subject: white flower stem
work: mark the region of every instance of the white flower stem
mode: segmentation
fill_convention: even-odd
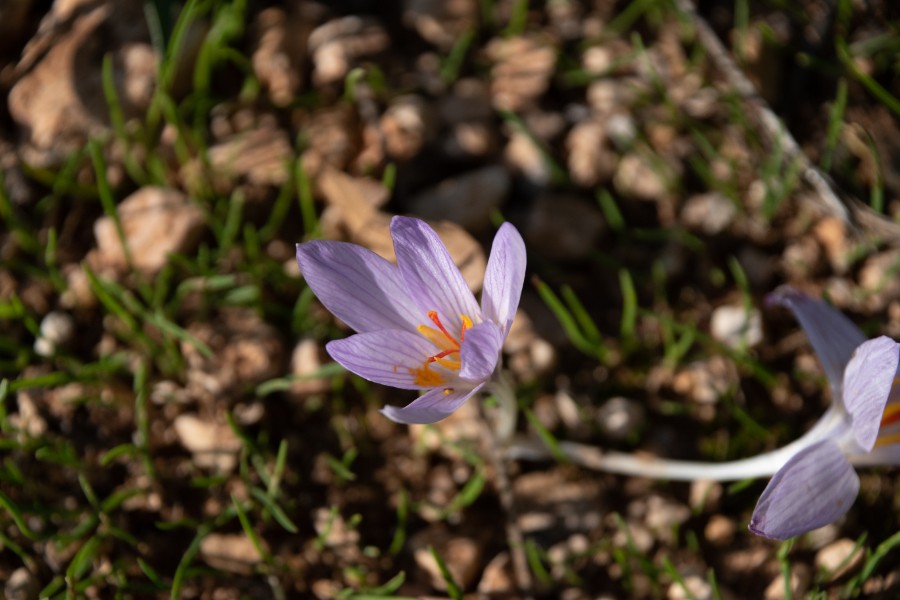
[[[489,390],[497,400],[498,408],[492,421],[481,404],[482,421],[487,449],[487,454],[493,468],[498,497],[505,514],[505,528],[513,574],[522,600],[533,600],[533,583],[525,552],[525,538],[519,526],[513,489],[509,477],[505,452],[515,430],[517,411],[517,403],[514,390],[509,379],[501,369],[489,385]]]
[[[836,410],[829,410],[812,429],[800,438],[781,448],[746,459],[719,463],[672,460],[650,456],[615,452],[604,452],[593,446],[565,441],[559,442],[553,450],[539,440],[529,440],[517,441],[507,447],[507,458],[522,460],[545,460],[553,457],[554,453],[563,455],[567,460],[589,469],[619,474],[671,480],[703,480],[732,481],[758,477],[771,476],[799,451],[827,437],[835,436],[843,422],[843,416]]]
[[[515,393],[511,382],[505,372],[500,370],[488,386],[490,392],[497,401],[498,409],[494,425],[497,441],[502,446],[507,445],[515,431],[518,409]]]

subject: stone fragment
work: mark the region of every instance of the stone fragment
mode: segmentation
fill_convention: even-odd
[[[689,497],[689,505],[694,512],[709,512],[717,509],[723,495],[723,488],[722,484],[716,481],[706,480],[695,480],[691,482]]]
[[[129,196],[116,208],[133,266],[149,274],[157,273],[167,263],[169,253],[188,253],[196,247],[205,224],[203,211],[178,190],[151,186],[140,188]],[[94,231],[98,247],[95,257],[101,265],[124,271],[128,265],[115,222],[111,217],[102,217],[95,222]]]
[[[208,159],[214,180],[225,180],[225,189],[231,188],[231,182],[242,180],[257,185],[280,186],[286,183],[290,175],[290,166],[293,159],[293,151],[285,131],[271,124],[264,124],[260,127],[239,133],[209,148]]]
[[[213,470],[220,473],[230,473],[237,464],[237,455],[241,448],[241,442],[229,425],[204,420],[192,414],[181,414],[174,421],[173,426],[180,442],[192,455],[194,461],[198,467]]]
[[[733,348],[752,347],[759,343],[762,339],[762,321],[760,311],[755,308],[749,308],[742,305],[722,305],[713,310],[710,323],[710,332],[712,337]]]
[[[596,120],[586,120],[573,127],[566,138],[567,160],[569,173],[575,183],[584,187],[592,187],[603,181],[609,180],[614,172],[618,159],[617,155],[606,145],[608,134],[604,125]]]
[[[19,567],[10,574],[4,585],[4,597],[8,600],[38,600],[40,589],[40,582],[26,567]],[[0,19],[3,15],[3,11],[0,9]]]
[[[513,594],[516,590],[516,586],[512,576],[512,572],[509,553],[503,552],[492,558],[485,568],[477,587],[477,593],[490,596],[501,596]]]
[[[430,528],[419,532],[410,538],[409,545],[417,565],[429,577],[431,585],[436,589],[444,591],[449,588],[432,553],[432,548],[440,556],[457,585],[465,589],[471,588],[481,567],[482,545],[473,538],[461,535],[455,535]]]
[[[871,256],[865,261],[859,275],[859,285],[866,294],[866,307],[873,311],[881,311],[894,299],[900,298],[900,258],[900,250],[891,249]]]
[[[496,38],[489,43],[486,49],[487,56],[494,64],[491,71],[491,80],[492,102],[496,109],[518,112],[531,105],[548,89],[550,78],[556,63],[556,50],[538,37],[517,36],[506,38]]]
[[[691,196],[685,203],[681,211],[681,217],[686,226],[692,229],[703,232],[707,235],[716,235],[726,230],[737,215],[737,208],[734,202],[720,192],[710,192]]]
[[[420,152],[425,145],[433,141],[437,132],[437,124],[433,114],[434,110],[420,95],[408,95],[395,98],[382,116],[380,125],[384,138],[385,148],[389,156],[402,161],[409,160]]]
[[[75,333],[75,321],[69,314],[61,311],[52,311],[43,317],[40,326],[40,336],[35,340],[34,347],[36,353],[42,356],[52,356],[57,350],[66,346],[72,341]]]
[[[403,19],[406,24],[412,26],[422,38],[444,51],[450,51],[461,37],[471,31],[477,26],[479,13],[479,4],[474,0],[404,0]]]
[[[708,542],[716,546],[726,546],[731,543],[736,532],[737,526],[733,520],[723,515],[713,515],[709,520],[704,530],[704,536]]]
[[[291,392],[299,397],[325,393],[329,388],[329,382],[328,378],[312,377],[322,366],[322,350],[319,343],[314,338],[304,338],[299,341],[293,351],[291,361],[291,372],[294,377],[300,378],[291,383]]]
[[[245,534],[228,534],[212,533],[203,538],[200,545],[200,556],[211,567],[224,571],[241,575],[252,575],[262,562],[262,556],[252,541]]]
[[[485,167],[443,181],[433,187],[424,189],[408,200],[409,211],[419,217],[429,221],[447,220],[459,225],[468,231],[481,231],[490,226],[492,213],[499,209],[509,192],[511,184],[509,174],[505,167],[497,165]]]
[[[829,581],[834,581],[854,571],[861,565],[866,553],[862,546],[858,546],[854,540],[847,538],[841,538],[825,546],[816,553],[814,562],[817,569],[826,573]]]
[[[19,78],[9,92],[8,105],[11,116],[18,124],[25,142],[20,152],[28,163],[45,167],[54,166],[82,147],[88,138],[107,130],[109,110],[104,93],[102,69],[105,54],[111,57],[113,81],[122,111],[126,118],[142,114],[150,104],[157,71],[156,56],[150,44],[140,3],[118,2],[93,3],[83,2],[56,2],[42,22],[38,33],[24,51],[15,71]]]
[[[666,596],[668,600],[708,600],[719,597],[713,591],[712,587],[705,577],[695,573],[682,574],[682,582],[673,582],[669,587]]]
[[[763,595],[764,600],[782,600],[788,597],[796,598],[803,597],[809,585],[810,576],[808,567],[804,564],[795,562],[792,566],[787,582],[782,574],[777,575],[766,588]],[[790,586],[790,597],[786,592],[786,586]]]
[[[260,11],[256,17],[254,25],[254,35],[256,47],[252,50],[251,63],[255,74],[275,106],[286,106],[298,95],[302,84],[303,65],[306,52],[306,41],[309,35],[309,20],[277,7],[270,7]]]
[[[623,156],[619,162],[613,178],[614,187],[619,194],[628,198],[650,201],[656,201],[664,199],[668,195],[669,186],[672,176],[663,160],[651,160],[646,154],[633,152]]]
[[[641,404],[628,398],[622,397],[613,397],[606,401],[597,412],[597,421],[604,433],[613,440],[625,440],[636,433],[643,424],[645,414]]]
[[[813,234],[825,250],[825,254],[833,270],[839,274],[845,273],[849,267],[852,247],[845,222],[841,219],[834,217],[825,217],[813,227]]]
[[[390,38],[380,23],[373,18],[356,16],[347,16],[330,20],[312,31],[308,39],[308,50],[312,54],[313,70],[313,80],[316,86],[330,85],[342,81],[350,70],[361,58],[374,55],[386,49],[390,43]]]

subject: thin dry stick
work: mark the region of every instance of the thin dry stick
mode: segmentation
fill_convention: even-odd
[[[756,120],[773,143],[777,143],[784,150],[788,160],[794,161],[799,168],[803,179],[821,198],[829,212],[846,222],[851,224],[851,215],[847,207],[833,190],[824,174],[814,166],[800,148],[792,135],[760,96],[752,84],[742,72],[715,33],[706,22],[696,11],[691,0],[674,0],[678,9],[691,18],[699,41],[707,51],[717,68],[725,78],[730,87],[737,91],[748,106],[756,115]]]

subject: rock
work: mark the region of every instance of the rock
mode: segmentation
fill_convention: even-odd
[[[689,505],[694,512],[709,512],[717,509],[723,495],[723,488],[722,484],[716,481],[704,480],[696,480],[691,482],[689,497]]]
[[[298,397],[302,397],[324,393],[329,389],[330,383],[328,378],[309,378],[322,368],[322,349],[317,341],[313,338],[304,338],[299,341],[295,347],[291,359],[291,373],[294,377],[303,378],[293,381],[291,385],[291,392]]]
[[[509,553],[503,552],[494,557],[486,566],[478,585],[477,590],[479,594],[491,596],[501,596],[514,594],[516,591],[516,585],[513,579]]]
[[[577,197],[548,192],[539,196],[521,229],[523,236],[528,244],[551,260],[577,260],[586,258],[595,250],[605,229],[605,223],[596,205],[592,205]]]
[[[546,91],[556,62],[556,49],[547,45],[545,41],[537,37],[516,36],[505,38],[495,38],[488,45],[485,51],[488,57],[494,64],[491,71],[491,93],[493,105],[498,109],[518,112],[534,104],[536,99]]]
[[[613,143],[617,150],[623,152],[628,150],[632,147],[637,136],[637,128],[633,117],[628,114],[613,114],[606,120],[605,125],[608,137]]]
[[[718,340],[733,348],[752,347],[758,344],[762,339],[762,321],[759,309],[746,307],[742,305],[722,305],[713,310],[710,323],[710,332],[713,338]]]
[[[665,536],[670,535],[674,527],[684,524],[690,516],[690,511],[688,507],[678,502],[668,499],[656,494],[652,494],[648,499],[646,505],[645,523],[649,529]]]
[[[713,598],[718,598],[718,595],[713,593],[712,587],[705,577],[694,573],[682,574],[682,582],[674,582],[669,586],[666,597],[669,600],[709,600]]]
[[[25,567],[19,567],[10,574],[4,586],[4,597],[8,600],[38,600],[40,589],[40,584],[38,579]],[[0,18],[4,12],[0,9]]]
[[[360,536],[359,531],[353,527],[348,525],[342,515],[334,510],[321,507],[314,511],[314,526],[318,537],[327,548],[336,549],[358,547]]]
[[[278,128],[272,123],[264,123],[257,128],[237,133],[229,138],[210,147],[207,156],[212,178],[222,190],[231,189],[235,181],[244,181],[256,185],[277,187],[285,184],[290,176],[290,165],[294,159],[292,147],[285,131]]]
[[[606,401],[599,409],[596,414],[598,424],[606,435],[612,440],[623,441],[636,434],[644,422],[645,413],[641,404],[633,400],[623,397],[613,397]]]
[[[566,144],[568,169],[573,181],[577,184],[584,187],[592,187],[603,181],[610,179],[615,170],[618,159],[617,155],[607,147],[606,141],[608,135],[605,126],[596,120],[586,120],[573,127],[566,138]]]
[[[858,546],[854,540],[847,538],[842,538],[831,543],[819,550],[816,554],[814,562],[817,569],[826,573],[829,582],[837,580],[859,568],[865,557],[866,552],[862,546]]]
[[[374,55],[386,49],[390,43],[390,38],[380,23],[369,17],[347,16],[331,20],[313,30],[308,39],[308,49],[312,56],[313,68],[313,80],[316,86],[323,86],[342,82],[350,70],[361,58]]]
[[[385,149],[390,157],[402,161],[406,161],[419,154],[423,147],[433,141],[437,133],[437,124],[434,114],[434,109],[420,96],[416,95],[398,96],[392,100],[390,105],[381,117],[380,125],[384,138]]]
[[[552,177],[552,171],[551,164],[533,137],[526,132],[516,129],[509,135],[509,139],[504,150],[504,159],[513,171],[520,173],[530,182],[538,186],[544,186],[549,183]]]
[[[405,0],[403,10],[403,22],[415,29],[422,38],[444,51],[450,51],[461,37],[477,27],[479,12],[479,4],[474,0]]]
[[[708,542],[715,546],[726,546],[730,544],[734,538],[737,527],[733,520],[723,515],[713,515],[709,520],[704,530],[704,536]]]
[[[682,220],[687,227],[704,233],[711,236],[721,233],[727,229],[737,215],[737,208],[734,202],[720,192],[709,192],[691,196],[685,203],[681,211]]]
[[[881,311],[893,300],[900,298],[900,279],[897,275],[900,270],[900,250],[891,249],[871,256],[865,261],[859,275],[859,285],[867,294],[866,307],[873,311]]]
[[[224,571],[241,575],[252,575],[262,562],[262,556],[249,538],[243,534],[226,534],[212,533],[203,538],[200,545],[200,556],[211,567]]]
[[[613,178],[614,187],[619,194],[628,198],[650,201],[663,200],[669,194],[669,183],[672,179],[672,175],[661,159],[653,161],[645,154],[632,152],[623,156],[619,162]]]
[[[81,149],[88,138],[107,131],[109,111],[103,88],[102,69],[104,55],[111,55],[113,80],[123,114],[128,118],[142,114],[150,104],[157,72],[156,55],[149,43],[141,5],[134,3],[56,2],[41,24],[39,32],[24,51],[15,71],[21,74],[8,96],[9,111],[23,135],[25,144],[21,150],[25,160],[32,165],[50,167],[58,165],[74,152]]]
[[[149,186],[138,190],[126,198],[117,208],[118,215],[132,262],[135,267],[151,275],[159,271],[168,262],[169,253],[187,253],[195,248],[203,231],[205,220],[203,211],[178,190]],[[95,222],[94,231],[98,247],[95,259],[101,264],[122,272],[129,266],[114,221],[111,217],[102,217]]]
[[[204,420],[192,414],[181,414],[174,420],[173,427],[181,444],[190,452],[195,463],[198,467],[215,470],[220,473],[229,473],[237,466],[237,455],[241,448],[241,442],[230,426]]]
[[[429,221],[444,220],[451,221],[469,231],[481,231],[490,226],[492,214],[499,209],[509,192],[511,182],[507,169],[501,166],[488,166],[444,181],[433,187],[422,190],[408,201],[409,211],[419,217]]]
[[[73,339],[75,332],[75,321],[69,314],[61,311],[52,311],[44,316],[40,325],[40,336],[35,340],[34,349],[37,354],[45,357],[52,356],[58,349],[66,347]]]
[[[261,10],[257,15],[253,26],[255,47],[252,52],[251,63],[254,72],[274,106],[287,106],[299,93],[302,83],[301,79],[306,52],[306,42],[310,32],[310,19],[303,18],[304,15],[288,14],[282,8],[271,7]]]
[[[180,349],[189,367],[187,375],[188,389],[193,398],[212,400],[225,394],[243,392],[247,387],[254,386],[283,374],[285,356],[280,334],[276,329],[264,321],[251,309],[229,309],[221,311],[215,324],[195,320],[186,327],[189,333],[208,347],[214,353],[211,357],[200,351],[192,342],[185,340],[180,343]]]
[[[38,438],[44,435],[48,428],[47,423],[38,407],[41,397],[39,391],[26,389],[16,393],[18,413],[10,416],[12,427],[17,430],[20,443],[26,443],[29,438]]]
[[[421,531],[412,536],[409,541],[409,547],[418,566],[429,577],[431,585],[436,589],[444,591],[449,588],[432,553],[432,548],[444,562],[454,581],[463,589],[468,589],[473,585],[481,567],[482,551],[482,544],[470,537],[447,533],[430,528]]]
[[[700,404],[711,405],[717,403],[721,396],[736,388],[739,380],[734,364],[728,359],[720,356],[715,356],[705,361],[696,361],[690,364],[675,375],[672,384],[674,389],[677,393],[689,396],[692,401]]]
[[[852,250],[852,245],[848,235],[846,224],[843,220],[835,217],[824,217],[813,227],[813,234],[825,250],[825,254],[833,270],[839,274],[845,273],[849,267]]]
[[[540,533],[557,536],[567,533],[592,530],[601,525],[606,511],[602,501],[602,487],[598,480],[571,480],[558,470],[546,472],[530,472],[519,475],[513,482],[513,488],[518,505],[519,515],[519,525],[525,534],[535,534]]]
[[[805,564],[797,563],[792,566],[788,582],[785,581],[785,577],[780,574],[776,576],[766,588],[763,596],[765,600],[781,600],[787,597],[786,590],[786,585],[790,585],[791,595],[792,598],[803,597],[809,583],[810,576],[808,568]]]

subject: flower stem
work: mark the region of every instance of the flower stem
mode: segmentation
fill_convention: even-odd
[[[508,378],[501,370],[490,385],[490,391],[498,402],[498,410],[492,424],[482,407],[482,420],[487,446],[487,451],[494,473],[498,497],[506,518],[505,528],[513,574],[522,599],[529,600],[533,598],[533,584],[525,552],[524,535],[519,527],[514,495],[508,472],[505,451],[515,430],[517,411],[517,403],[514,390]]]
[[[799,451],[825,438],[834,437],[843,425],[843,418],[838,410],[833,409],[826,412],[816,425],[800,438],[778,449],[746,459],[718,463],[712,462],[671,460],[652,456],[602,451],[598,448],[584,444],[560,441],[552,452],[541,440],[522,440],[508,445],[506,458],[516,460],[546,460],[559,453],[572,462],[589,469],[625,475],[640,476],[659,479],[691,481],[698,480],[732,481],[758,477],[771,476]]]

